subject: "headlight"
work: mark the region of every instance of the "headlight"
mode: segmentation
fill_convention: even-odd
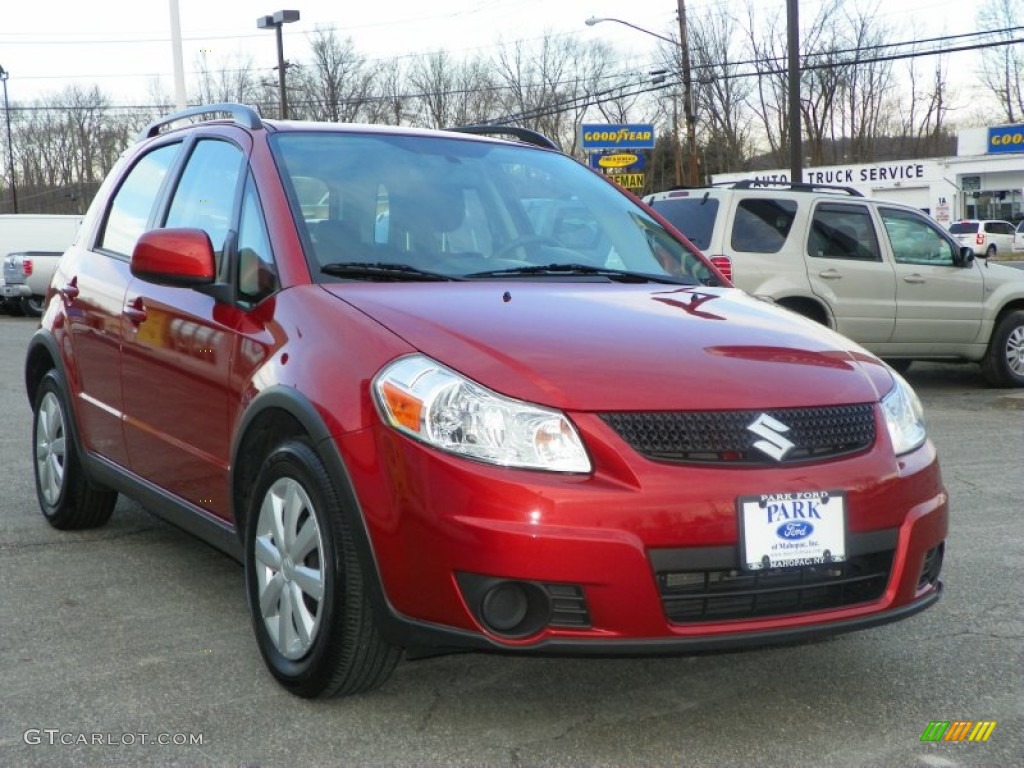
[[[563,413],[509,398],[487,389],[424,355],[412,355],[389,364],[376,376],[372,384],[373,394],[385,420],[396,429],[437,448],[493,464],[563,472],[585,473],[591,471],[591,464],[577,431]]]
[[[923,444],[926,438],[926,432],[922,406],[918,397],[910,386],[899,374],[890,370],[894,380],[894,387],[881,401],[891,442],[897,455],[903,454],[913,450]]]

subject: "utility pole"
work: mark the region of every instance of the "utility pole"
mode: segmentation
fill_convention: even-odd
[[[788,58],[788,129],[790,141],[790,156],[791,162],[790,181],[794,183],[803,182],[802,165],[802,139],[800,89],[799,30],[798,11],[798,0],[787,0],[787,36]]]
[[[684,117],[686,126],[688,159],[687,183],[691,186],[697,186],[700,182],[695,127],[695,112],[693,103],[692,82],[686,15],[685,0],[677,0],[677,9],[680,32],[682,75],[683,83]]]

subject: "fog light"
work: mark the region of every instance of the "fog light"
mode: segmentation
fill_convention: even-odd
[[[502,582],[490,589],[486,594],[482,602],[481,611],[483,620],[496,631],[503,633],[513,632],[516,628],[526,617],[529,605],[528,599],[523,587],[514,582]]]

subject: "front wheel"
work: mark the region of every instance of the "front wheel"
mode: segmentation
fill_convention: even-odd
[[[1024,310],[1017,310],[1008,313],[998,322],[992,335],[986,355],[982,363],[982,370],[986,379],[991,385],[999,387],[1024,387]]]
[[[38,388],[34,408],[32,442],[34,454],[33,466],[38,499],[42,512],[51,525],[59,529],[81,529],[97,527],[106,523],[112,514],[117,498],[116,492],[93,484],[87,479],[76,451],[76,445],[71,430],[70,414],[61,378],[56,371],[52,370],[45,375]]]
[[[351,529],[352,523],[346,515],[331,477],[315,452],[307,443],[292,439],[275,449],[264,461],[258,475],[245,533],[245,575],[248,601],[259,648],[268,668],[280,684],[297,695],[310,698],[359,693],[374,689],[387,681],[402,652],[380,637]]]

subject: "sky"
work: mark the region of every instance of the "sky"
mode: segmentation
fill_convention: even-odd
[[[488,51],[499,41],[537,40],[546,32],[577,35],[581,41],[603,40],[614,46],[622,60],[641,69],[657,60],[658,39],[610,21],[588,27],[583,21],[592,16],[620,19],[662,35],[677,33],[676,0],[441,0],[341,0],[178,0],[186,87],[193,90],[197,63],[204,55],[225,66],[248,59],[271,79],[277,56],[273,31],[257,29],[256,18],[284,9],[300,10],[300,21],[284,26],[285,59],[305,59],[309,35],[319,27],[334,27],[341,37],[353,37],[357,50],[371,59],[412,56],[444,49],[459,57]],[[8,94],[11,102],[25,102],[56,92],[73,83],[98,86],[116,104],[148,103],[155,83],[169,99],[174,93],[169,0],[5,0],[0,26],[0,64],[8,73]],[[963,18],[965,6],[958,0],[864,0],[879,18],[904,33],[897,40],[975,30],[973,9]],[[950,68],[952,79],[967,82],[978,67],[976,54],[957,54]],[[741,0],[686,0],[687,15],[698,15],[723,6],[741,7]],[[800,0],[800,17],[804,26],[813,20],[822,0]],[[784,9],[786,0],[758,0],[759,7]]]

